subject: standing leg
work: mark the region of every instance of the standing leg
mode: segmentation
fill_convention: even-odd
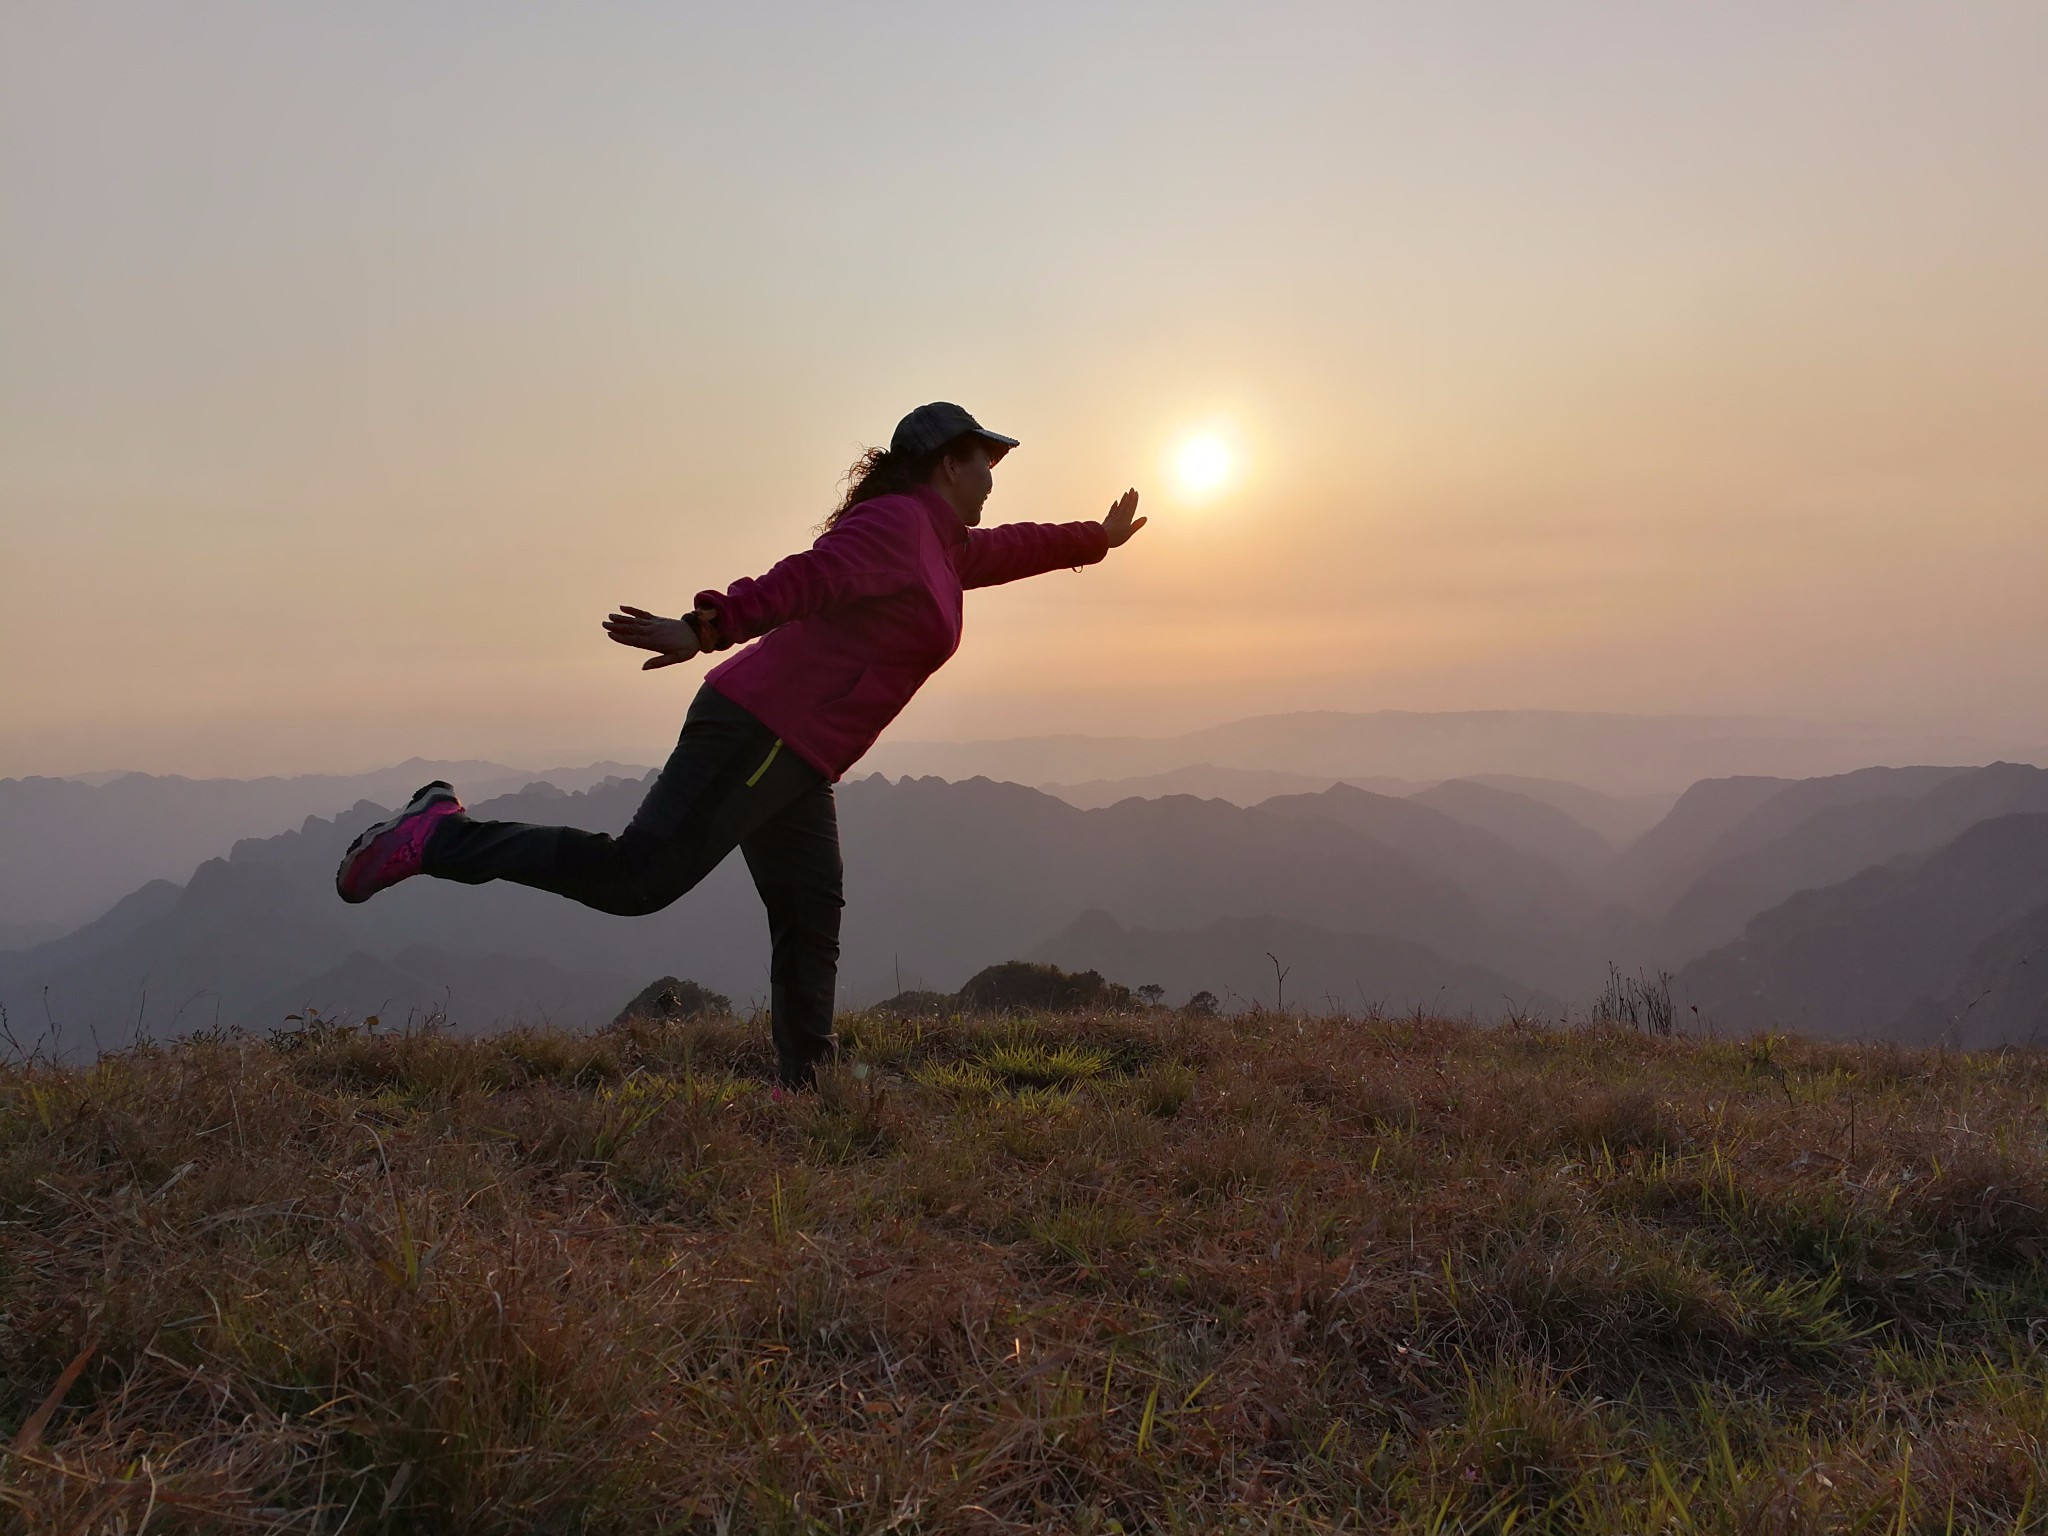
[[[833,1023],[843,890],[843,871],[832,786],[821,781],[743,839],[741,848],[768,913],[772,946],[770,978],[773,1037],[778,1059],[778,1077],[787,1084],[803,1087],[813,1080],[817,1065],[835,1054]]]

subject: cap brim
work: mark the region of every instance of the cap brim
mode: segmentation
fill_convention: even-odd
[[[998,450],[992,455],[991,462],[996,462],[1010,450],[1020,445],[1019,440],[981,428],[976,428],[969,434],[991,445]]]

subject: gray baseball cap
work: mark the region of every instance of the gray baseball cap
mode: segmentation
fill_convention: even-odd
[[[1018,440],[983,428],[963,407],[947,402],[934,402],[920,406],[901,419],[892,436],[889,452],[906,454],[914,458],[927,454],[963,435],[973,435],[990,445],[992,463],[1018,444]]]

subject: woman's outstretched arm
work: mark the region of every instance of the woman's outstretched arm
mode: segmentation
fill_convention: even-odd
[[[603,623],[609,637],[621,644],[658,652],[642,669],[674,665],[704,650],[724,649],[807,615],[901,590],[916,581],[916,559],[923,514],[914,507],[873,506],[828,528],[808,550],[786,557],[759,578],[743,578],[723,592],[708,590],[697,594],[694,611],[678,619],[664,618],[624,604]]]
[[[696,595],[696,610],[711,631],[704,639],[719,648],[755,637],[797,619],[862,600],[888,595],[916,583],[919,545],[927,516],[914,501],[892,499],[868,506],[828,528],[809,549],[785,558],[760,577],[739,579],[723,592],[708,589]]]
[[[1014,523],[971,533],[959,566],[964,587],[979,587],[1001,584],[1054,570],[1095,563],[1128,540],[1148,519],[1134,516],[1139,499],[1136,490],[1129,490],[1114,503],[1102,522],[1084,521],[1064,524]]]

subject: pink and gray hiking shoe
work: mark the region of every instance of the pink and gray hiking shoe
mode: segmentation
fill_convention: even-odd
[[[447,817],[463,813],[464,808],[448,782],[436,780],[422,787],[396,815],[366,830],[351,843],[336,872],[336,889],[342,900],[353,905],[420,872],[427,840]]]

